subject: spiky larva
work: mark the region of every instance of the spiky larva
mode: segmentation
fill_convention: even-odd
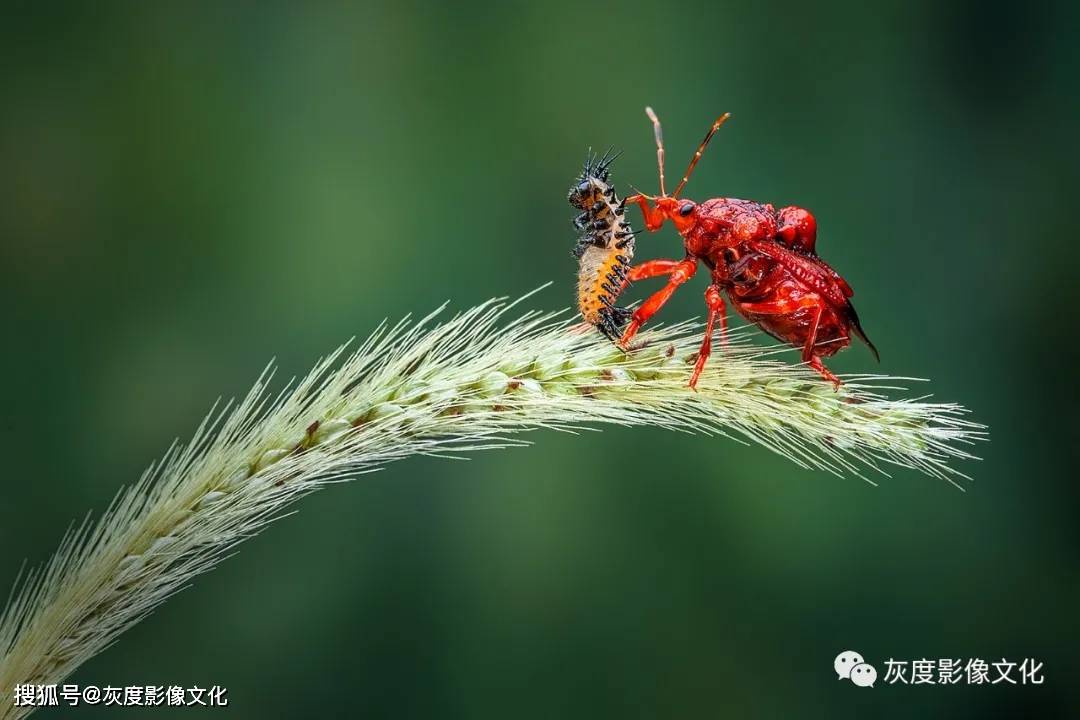
[[[579,261],[578,286],[578,304],[582,317],[613,341],[618,338],[622,327],[632,314],[629,309],[616,307],[615,302],[627,283],[626,277],[634,252],[634,234],[624,216],[624,206],[609,181],[609,168],[615,158],[606,153],[598,160],[590,154],[579,177],[568,193],[569,203],[583,212],[574,219],[575,228],[584,232],[572,252]]]

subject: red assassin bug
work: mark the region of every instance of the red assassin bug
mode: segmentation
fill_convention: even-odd
[[[628,281],[669,275],[668,283],[637,308],[619,342],[624,349],[639,329],[668,301],[677,288],[695,274],[699,260],[711,270],[711,283],[704,294],[708,311],[705,334],[689,384],[694,388],[711,351],[711,338],[717,317],[720,321],[722,341],[726,334],[726,310],[722,290],[740,315],[780,341],[802,348],[802,359],[838,389],[842,382],[822,364],[821,357],[828,357],[849,345],[852,331],[866,343],[877,359],[879,353],[864,333],[849,298],[854,294],[845,280],[815,253],[816,221],[809,211],[792,205],[776,211],[772,205],[731,198],[713,198],[700,204],[678,197],[715,132],[731,115],[726,113],[716,120],[693,156],[682,179],[670,197],[665,190],[663,141],[660,122],[652,108],[645,109],[652,123],[656,142],[660,192],[658,197],[636,194],[625,199],[626,204],[638,204],[643,214],[647,231],[654,232],[670,219],[684,240],[686,254],[683,260],[651,260],[629,269]]]

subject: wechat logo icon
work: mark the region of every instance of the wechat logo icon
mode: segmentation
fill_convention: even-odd
[[[864,658],[857,652],[846,650],[837,655],[834,661],[834,669],[839,679],[848,679],[855,685],[861,687],[873,687],[877,677],[877,671],[873,666],[865,662]]]

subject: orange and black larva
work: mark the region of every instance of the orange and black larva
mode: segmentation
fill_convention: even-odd
[[[634,235],[624,216],[624,203],[618,199],[615,189],[609,182],[609,168],[615,158],[606,153],[598,160],[590,154],[579,177],[568,193],[569,203],[583,212],[574,219],[574,226],[583,232],[572,253],[579,261],[578,290],[578,304],[582,317],[613,341],[619,337],[621,329],[632,313],[629,309],[616,307],[615,303],[626,284],[626,277],[634,251]]]

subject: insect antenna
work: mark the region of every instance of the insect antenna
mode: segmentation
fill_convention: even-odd
[[[652,196],[644,193],[639,190],[635,185],[631,184],[629,186],[633,191],[634,195],[629,196],[622,201],[625,206],[626,201],[631,198],[635,195],[640,195],[640,196],[650,200],[655,200],[657,196]]]
[[[724,113],[713,124],[695,153],[681,181],[673,193],[673,197],[677,197],[686,184],[696,165],[700,159],[706,147],[716,132],[732,114]],[[657,123],[657,132],[659,132],[659,127]]]
[[[655,140],[657,148],[657,157],[659,176],[660,193],[662,197],[666,196],[665,184],[664,163],[665,154],[664,150],[661,124],[656,114],[651,107],[646,106],[645,110],[646,114],[653,124]]]

